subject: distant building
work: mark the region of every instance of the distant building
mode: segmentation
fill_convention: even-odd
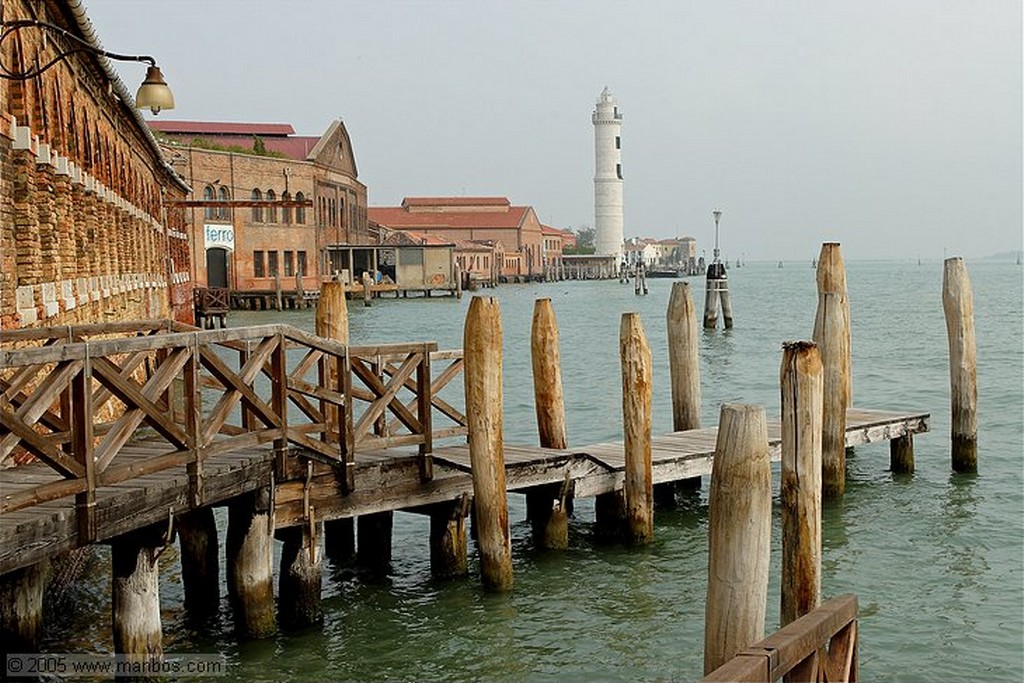
[[[138,111],[133,108],[133,97],[107,60],[81,48],[60,55],[72,42],[38,29],[21,30],[2,43],[0,60],[8,71],[18,72],[55,62],[38,76],[23,80],[0,79],[0,329],[168,318],[192,322],[192,291],[188,242],[183,212],[173,206],[189,189],[162,157],[159,146]],[[3,0],[2,21],[36,20],[52,23],[86,45],[100,49],[100,39],[79,4],[63,1]]]
[[[329,261],[327,246],[331,244],[368,244],[376,241],[367,228],[367,187],[359,181],[352,143],[343,123],[336,119],[321,136],[297,136],[289,124],[196,122],[159,120],[149,122],[162,140],[166,156],[193,188],[188,216],[193,242],[194,277],[199,286],[230,288],[236,301],[247,294],[274,291],[278,276],[285,291],[297,289],[297,274],[304,278],[303,290],[318,290],[320,281],[342,267]]]
[[[499,276],[506,278],[540,278],[544,273],[542,229],[533,207],[527,206],[513,206],[507,197],[405,197],[400,207],[369,207],[368,214],[371,221],[389,229],[446,235],[451,238],[467,242],[485,242],[500,243],[504,249],[499,268]]]
[[[563,253],[567,243],[575,244],[575,235],[567,231],[542,224],[542,231],[544,247],[543,255],[544,269],[544,276],[546,280],[558,280],[564,278]]]
[[[599,256],[621,256],[623,248],[623,177],[621,157],[621,136],[622,116],[618,110],[616,99],[606,86],[598,98],[592,117],[595,136],[595,254]]]

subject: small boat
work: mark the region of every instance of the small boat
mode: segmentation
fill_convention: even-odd
[[[779,269],[783,268],[783,261],[779,261],[777,266]]]

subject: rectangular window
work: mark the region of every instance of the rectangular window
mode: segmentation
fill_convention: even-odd
[[[620,136],[616,136],[615,139],[615,148],[617,149],[621,149],[621,140]]]
[[[294,276],[294,265],[293,252],[288,250],[283,252],[284,254],[284,276]]]
[[[616,171],[618,179],[623,179],[622,172],[622,165],[617,163],[616,167]]]
[[[253,252],[253,277],[265,277],[266,270],[264,252],[259,250]]]
[[[268,263],[268,275],[271,277],[275,277],[279,275],[278,264],[278,252],[274,251],[267,251]]]
[[[297,263],[298,273],[303,276],[307,275],[307,251],[297,251]]]

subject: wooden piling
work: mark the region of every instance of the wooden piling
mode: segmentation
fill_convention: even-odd
[[[666,316],[674,432],[700,428],[701,399],[699,357],[699,339],[696,312],[688,282],[677,282],[673,284]]]
[[[369,273],[364,271],[361,279],[363,290],[363,300],[364,306],[368,307],[371,305],[372,291],[372,277]]]
[[[913,473],[915,469],[913,438],[912,434],[907,434],[890,440],[890,471],[897,474],[904,474]]]
[[[278,530],[278,538],[283,541],[280,562],[279,581],[278,620],[283,629],[299,629],[322,622],[323,614],[321,597],[322,591],[322,552],[319,546],[319,541],[323,534],[323,526],[315,521],[315,509],[310,505],[310,517],[303,525]]]
[[[531,337],[531,351],[535,406],[540,445],[546,448],[566,449],[567,443],[563,389],[560,366],[559,335],[556,317],[550,299],[536,299],[533,315]],[[561,493],[563,487],[553,486],[543,486],[527,492],[528,515],[533,525],[534,544],[541,548],[567,548],[568,528],[568,519]]]
[[[765,409],[757,405],[725,404],[722,407],[711,481],[709,504],[709,551],[704,650],[704,673],[708,674],[743,649],[763,639],[770,554],[771,514],[771,479]]]
[[[814,341],[818,347],[823,367],[822,478],[823,498],[834,499],[842,496],[845,490],[845,425],[847,405],[846,344],[845,308],[842,301],[842,295],[837,292],[820,292],[814,332]]]
[[[357,560],[360,565],[378,574],[384,574],[390,570],[392,557],[393,518],[393,511],[384,511],[359,516],[357,523]]]
[[[719,296],[721,305],[724,329],[731,329],[733,326],[733,317],[731,303],[731,296],[728,287],[727,280],[719,280]]]
[[[458,263],[455,263],[453,267],[453,276],[455,288],[455,294],[457,299],[461,299],[463,290],[463,278],[461,269]]]
[[[780,377],[781,397],[781,489],[782,543],[780,626],[784,626],[816,608],[820,602],[821,580],[821,493],[823,368],[819,352],[814,344],[807,342],[784,343]]]
[[[283,310],[283,298],[282,283],[280,273],[278,272],[274,274],[275,286],[275,300],[276,310],[280,311]]]
[[[349,325],[344,283],[335,280],[322,282],[320,296],[316,306],[315,329],[317,335],[345,344],[349,344]],[[336,563],[346,562],[355,555],[355,529],[352,517],[328,521],[324,523],[324,534],[325,554]],[[322,358],[320,368],[320,381],[322,386],[340,392],[340,387],[337,364]],[[324,415],[327,432],[332,435],[340,434],[339,407],[326,401],[321,401],[320,407]]]
[[[51,568],[49,559],[11,572],[0,578],[0,656],[6,672],[6,654],[39,653],[43,624],[44,597]]]
[[[475,522],[481,558],[482,584],[489,590],[506,591],[511,589],[513,582],[503,446],[502,333],[499,302],[496,298],[474,296],[468,310],[464,332],[464,386],[476,517]]]
[[[951,419],[951,457],[953,471],[961,473],[977,472],[977,436],[978,432],[976,350],[973,297],[969,275],[962,257],[945,259],[943,277],[943,305],[947,331],[949,350]]]
[[[696,312],[689,283],[681,280],[673,284],[666,315],[673,421],[673,431],[700,429],[701,397],[699,361],[699,331]],[[669,489],[665,495],[666,501],[675,502],[675,489],[699,489],[701,484],[700,476],[678,481],[678,487],[674,484],[659,485]]]
[[[846,403],[848,407],[853,405],[852,370],[851,325],[850,307],[844,261],[841,252],[840,243],[834,242],[827,242],[822,244],[816,270],[816,280],[819,295],[823,293],[835,293],[840,295],[841,303],[843,307],[845,348],[843,359],[843,373],[846,378]],[[819,325],[816,319],[815,328]]]
[[[651,450],[652,396],[652,364],[650,350],[643,328],[639,313],[624,313],[621,318],[619,340],[622,380],[622,397],[624,432],[625,466],[625,480],[624,487],[627,512],[628,540],[637,544],[649,543],[653,538],[653,496]]]
[[[146,661],[162,655],[162,629],[160,612],[158,554],[163,545],[163,535],[167,525],[153,525],[124,534],[111,542],[111,560],[112,624],[114,652],[126,656],[132,661]]]
[[[202,507],[179,515],[176,520],[181,558],[181,571],[184,594],[184,606],[190,618],[194,621],[203,621],[217,614],[220,600],[219,583],[219,552],[218,533],[212,507]]]
[[[536,299],[533,313],[531,343],[531,350],[535,406],[540,443],[541,447],[561,449],[567,448],[567,433],[565,420],[564,397],[560,366],[559,335],[556,317],[550,299]]]
[[[466,520],[471,504],[470,496],[463,494],[453,502],[438,504],[432,507],[429,513],[430,521],[430,557],[431,571],[434,578],[443,579],[465,576],[468,572]]]
[[[262,638],[272,635],[276,629],[274,605],[272,560],[273,552],[273,536],[272,495],[270,490],[265,488],[233,499],[229,506],[229,518],[226,544],[227,586],[234,613],[236,629],[241,636],[248,638]]]

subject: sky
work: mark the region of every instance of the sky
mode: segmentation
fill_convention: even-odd
[[[605,85],[616,95],[621,113],[625,235],[661,238],[690,235],[710,254],[714,239],[713,209],[721,208],[721,244],[726,259],[812,259],[823,241],[840,241],[846,259],[890,258],[934,260],[958,254],[970,259],[1022,248],[1022,21],[1020,0],[842,0],[494,1],[488,0],[210,1],[86,0],[87,11],[106,50],[154,55],[174,92],[177,106],[160,119],[289,123],[302,135],[320,135],[337,117],[345,121],[371,206],[398,205],[404,196],[499,195],[534,208],[543,223],[562,228],[593,226],[594,133],[590,116]],[[145,74],[139,64],[115,64],[132,92]]]

